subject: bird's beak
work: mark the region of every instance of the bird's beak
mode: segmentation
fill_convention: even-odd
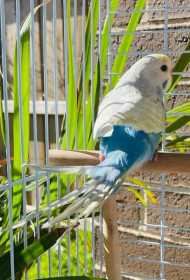
[[[168,69],[167,80],[164,81],[162,87],[163,85],[163,89],[167,90],[169,87],[171,83],[172,79],[173,71],[173,67],[172,66]]]

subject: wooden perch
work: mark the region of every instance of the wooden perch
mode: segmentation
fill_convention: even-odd
[[[173,172],[182,173],[186,173],[190,172],[190,154],[170,153],[158,152],[156,155],[154,160],[147,163],[141,168],[142,171],[146,171],[162,173],[168,173]],[[49,164],[53,166],[66,166],[97,165],[100,161],[99,156],[100,158],[100,153],[97,151],[75,151],[55,150],[49,150]]]
[[[49,150],[49,164],[55,166],[79,166],[92,165],[96,165],[100,162],[99,159],[99,155],[98,151],[77,151],[53,150]]]
[[[106,273],[109,280],[121,280],[121,265],[120,242],[118,227],[117,223],[119,216],[118,218],[117,206],[116,201],[114,196],[110,196],[105,202],[102,209],[103,217],[103,225],[104,245],[105,259],[106,269]]]
[[[105,256],[106,272],[109,280],[121,280],[121,258],[119,248],[119,234],[117,222],[118,221],[117,212],[117,207],[115,199],[112,195],[104,204],[102,209],[104,222],[103,225],[104,242]],[[190,154],[168,153],[162,153],[158,152],[153,161],[146,163],[141,170],[143,171],[147,171],[163,173],[177,172],[181,173],[186,172],[184,173],[190,172]],[[70,166],[93,165],[97,165],[100,161],[100,153],[97,151],[73,151],[53,150],[49,150],[49,164],[53,166]]]

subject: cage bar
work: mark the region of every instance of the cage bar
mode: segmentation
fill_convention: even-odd
[[[101,101],[106,84],[112,84],[113,77],[123,74],[118,71],[113,72],[112,65],[123,35],[136,35],[131,51],[119,53],[122,58],[128,57],[126,69],[138,59],[145,55],[155,52],[169,54],[174,61],[183,53],[190,54],[189,49],[184,50],[189,41],[189,29],[190,5],[186,2],[172,4],[169,0],[155,1],[147,1],[147,5],[142,10],[142,20],[135,32],[126,31],[127,19],[135,10],[134,5],[135,1],[120,1],[118,10],[114,15],[109,0],[71,1],[61,0],[41,1],[42,5],[36,13],[36,8],[39,1],[0,0],[1,56],[2,104],[5,128],[5,143],[0,160],[3,175],[7,180],[0,183],[0,199],[7,192],[8,213],[7,222],[2,228],[0,218],[0,235],[7,231],[9,241],[11,280],[16,279],[15,252],[17,237],[16,232],[22,232],[23,244],[25,249],[29,247],[28,238],[32,231],[39,241],[43,227],[40,219],[47,216],[47,223],[64,202],[64,187],[69,193],[72,188],[79,188],[80,180],[77,176],[71,186],[68,180],[63,186],[62,180],[65,169],[76,166],[94,166],[100,163],[100,152],[92,150],[88,146],[88,136],[86,132],[88,125],[86,105],[88,100],[88,89],[93,93],[93,84],[96,62],[102,63],[102,51],[104,47],[102,37],[105,31],[105,19],[107,23],[108,34],[107,38],[108,48],[106,54],[106,74],[100,79],[99,93]],[[106,201],[98,217],[93,213],[92,217],[81,222],[81,225],[74,229],[75,236],[73,240],[72,218],[69,222],[70,227],[54,247],[48,250],[46,262],[47,267],[46,276],[43,275],[44,256],[38,258],[34,278],[63,276],[63,257],[67,255],[65,271],[69,275],[81,275],[90,273],[97,277],[107,275],[109,279],[118,280],[122,277],[129,279],[163,280],[171,278],[171,269],[186,279],[189,278],[190,226],[188,217],[190,213],[188,201],[190,190],[189,184],[190,160],[189,148],[184,145],[179,147],[180,152],[166,145],[166,140],[175,134],[163,131],[162,151],[156,154],[154,159],[143,166],[133,176],[143,176],[158,198],[158,205],[148,205],[146,209],[129,195],[129,183],[125,182],[117,194]],[[30,11],[30,35],[31,89],[31,99],[29,103],[29,112],[33,137],[30,149],[31,157],[29,162],[24,161],[23,101],[21,73],[22,67],[20,36],[21,24]],[[81,103],[83,115],[82,125],[83,143],[79,143],[78,122],[75,128],[74,147],[70,142],[70,133],[68,116],[69,82],[69,49],[72,44],[73,53],[76,96],[78,97],[79,78],[81,74]],[[12,86],[12,72],[13,58],[10,54],[10,48],[18,56],[17,78],[20,124],[19,136],[20,142],[20,156],[22,163],[22,172],[18,178],[12,176],[14,161],[12,122],[15,112]],[[171,107],[171,99],[180,104],[189,100],[190,72],[188,68],[183,71],[174,71],[175,75],[181,74],[183,78],[175,91],[166,93],[164,99],[167,108]],[[14,190],[19,183],[22,187],[22,208],[19,220],[12,222]],[[88,7],[91,11],[90,26],[91,40],[89,50],[86,52],[86,25],[88,18],[87,13]],[[95,41],[93,37],[94,13],[93,6],[96,2],[98,6],[98,21]],[[166,117],[174,119],[184,116],[189,117],[189,108],[184,112],[171,111]],[[187,123],[186,127],[175,132],[178,136],[188,138],[190,134]],[[87,68],[85,61],[90,51],[89,85],[86,85],[85,79]],[[93,109],[96,101],[92,93],[90,100],[93,127],[96,115]],[[27,198],[29,192],[35,192],[35,200],[32,206]],[[62,136],[66,134],[66,150],[60,150]],[[88,230],[91,234],[90,249],[91,263],[89,259]],[[10,42],[12,37],[17,44],[16,52]],[[30,279],[32,271],[26,271],[24,277]],[[72,38],[68,38],[69,24],[71,24]],[[53,182],[56,186],[55,196],[52,200]],[[143,192],[139,186],[132,185],[136,191]],[[85,236],[81,247],[80,232]],[[73,255],[77,271],[73,272]],[[55,255],[57,268],[53,267]],[[47,197],[41,206],[43,195]],[[38,30],[39,19],[42,27]],[[41,61],[39,66],[37,61],[40,56]],[[44,156],[43,161],[40,157],[41,152]],[[111,25],[111,16],[115,17]],[[183,177],[182,183],[177,177]],[[44,140],[39,139],[42,133]],[[66,239],[66,247],[62,245]],[[40,141],[44,142],[41,149]],[[83,254],[83,263],[80,262]],[[50,227],[47,232],[52,232]],[[73,242],[75,243],[73,254]],[[70,20],[68,14],[70,9]]]

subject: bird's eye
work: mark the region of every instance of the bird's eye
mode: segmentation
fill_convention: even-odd
[[[167,65],[162,65],[160,69],[164,72],[166,72],[168,68]]]

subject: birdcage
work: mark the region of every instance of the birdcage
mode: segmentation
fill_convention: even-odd
[[[190,60],[189,30],[190,26],[190,5],[188,0],[138,0],[134,1],[120,0],[27,0],[0,0],[1,72],[0,113],[0,181],[0,279],[60,279],[55,277],[76,276],[76,279],[101,279],[118,280],[122,279],[161,280],[188,280],[190,276],[190,258],[189,185],[190,160],[188,154],[190,145],[189,126],[190,117],[188,64]],[[47,225],[49,221],[64,210],[62,204],[65,194],[84,185],[86,178],[66,175],[63,168],[68,166],[83,165],[94,165],[99,162],[98,145],[92,140],[92,132],[99,103],[107,92],[115,86],[120,76],[134,63],[140,58],[151,53],[162,53],[171,56],[174,65],[173,82],[163,98],[166,110],[165,129],[162,134],[162,143],[155,160],[133,174],[134,179],[123,184],[116,194],[110,197],[98,212],[75,223],[72,216],[52,228]],[[150,194],[150,190],[155,193],[157,201]]]

